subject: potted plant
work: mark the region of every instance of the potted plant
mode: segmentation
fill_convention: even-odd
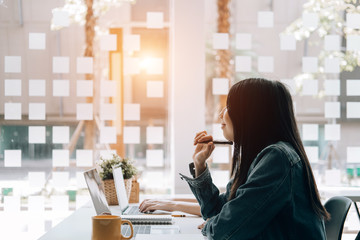
[[[100,176],[103,182],[105,191],[105,195],[109,205],[118,205],[118,201],[114,182],[113,171],[113,167],[121,167],[124,179],[125,186],[128,199],[129,199],[131,191],[132,181],[133,176],[137,175],[137,170],[133,163],[133,161],[127,158],[120,159],[122,158],[116,154],[112,154],[111,158],[106,158],[100,157],[99,165],[101,169]]]

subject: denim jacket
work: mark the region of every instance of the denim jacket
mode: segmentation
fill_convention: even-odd
[[[201,232],[210,239],[238,240],[247,239],[255,239],[278,240],[286,239],[317,240],[326,239],[324,224],[323,220],[318,217],[312,209],[309,195],[306,189],[306,180],[304,176],[304,168],[301,159],[290,144],[283,142],[279,142],[263,149],[254,160],[249,169],[246,182],[238,188],[234,199],[228,200],[233,180],[228,183],[224,194],[219,194],[218,188],[214,185],[208,167],[198,178],[191,178],[180,174],[182,179],[186,180],[199,203],[201,207],[201,212],[204,220],[209,219]]]

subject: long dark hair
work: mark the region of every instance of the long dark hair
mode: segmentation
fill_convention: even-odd
[[[230,193],[230,200],[234,198],[238,187],[246,182],[249,167],[259,152],[266,147],[279,141],[287,142],[291,144],[301,159],[304,166],[304,175],[307,187],[311,200],[312,207],[317,215],[325,220],[329,219],[329,214],[321,203],[315,180],[299,134],[294,115],[292,98],[286,87],[280,81],[271,81],[263,79],[256,79],[253,78],[240,81],[232,86],[227,97],[227,109],[234,128],[234,150],[231,174],[234,180]]]

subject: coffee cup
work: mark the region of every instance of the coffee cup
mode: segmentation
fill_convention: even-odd
[[[133,227],[132,223],[128,220],[123,220],[120,216],[110,215],[99,215],[97,216],[93,216],[92,219],[92,240],[122,240],[131,239],[133,236],[134,230],[133,232]],[[121,232],[121,225],[126,223],[130,226],[131,230],[131,235],[127,237],[123,236]]]

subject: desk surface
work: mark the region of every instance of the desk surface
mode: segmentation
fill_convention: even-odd
[[[83,207],[77,210],[71,215],[63,221],[49,231],[40,238],[40,240],[54,240],[61,239],[74,240],[91,239],[92,225],[91,217],[96,215],[95,211],[92,205],[88,204]],[[180,228],[180,234],[197,234],[201,233],[197,226],[204,222],[203,221],[202,218],[190,215],[186,217],[174,218],[174,225],[178,225]]]

